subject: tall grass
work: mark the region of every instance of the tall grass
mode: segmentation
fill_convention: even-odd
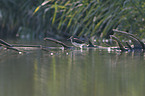
[[[16,0],[0,0],[0,36],[1,38],[8,37],[15,37],[17,34],[17,36],[22,34],[26,35],[24,34],[30,34],[30,35],[34,33],[32,32],[35,32],[33,24],[34,22],[33,17],[32,15],[33,11],[37,5],[36,3],[31,0],[22,0],[24,1]]]
[[[36,4],[35,4],[30,0],[26,0],[20,1],[16,0],[10,1],[12,0],[2,0],[0,3],[2,6],[0,7],[0,11],[2,15],[0,26],[1,30],[1,35],[3,30],[4,30],[15,35],[18,34],[18,35],[25,34],[29,33],[31,37],[35,38],[36,37],[55,36],[56,38],[60,37],[64,37],[74,35],[79,36],[83,36],[83,35],[91,37],[92,36],[103,37],[107,38],[110,34],[114,34],[113,33],[112,29],[117,28],[120,30],[127,31],[131,33],[138,34],[139,37],[144,38],[145,36],[145,26],[144,28],[145,23],[144,18],[145,20],[145,4],[143,0],[89,0],[41,0]],[[7,10],[8,5],[12,7]]]

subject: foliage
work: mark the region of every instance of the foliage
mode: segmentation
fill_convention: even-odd
[[[113,34],[113,33],[112,29],[117,28],[124,31],[128,31],[135,34],[137,33],[140,37],[144,38],[145,34],[144,32],[145,30],[144,23],[145,15],[144,10],[145,12],[145,3],[141,0],[87,0],[44,0],[46,1],[40,0],[35,4],[30,0],[26,0],[22,1],[14,0],[13,1],[9,0],[2,0],[0,3],[3,7],[0,7],[0,11],[2,15],[0,26],[1,29],[6,29],[6,31],[11,32],[11,30],[14,35],[16,34],[23,33],[27,30],[19,31],[21,29],[29,29],[29,33],[31,33],[33,37],[37,37],[42,36],[40,37],[50,36],[61,37],[74,35],[79,36],[79,37],[84,35],[87,36],[107,37],[111,34]],[[7,12],[6,10],[7,6],[11,6]],[[34,5],[38,5],[37,7]]]
[[[0,37],[5,37],[16,36],[16,34],[19,35],[19,31],[21,31],[21,34],[25,34],[24,31],[31,30],[31,34],[35,31],[35,29],[34,31],[35,26],[33,26],[34,20],[32,16],[33,10],[36,8],[33,6],[36,6],[35,1],[35,0],[31,1],[33,0],[22,0],[24,1],[16,0],[0,0]],[[26,30],[21,30],[24,29]]]

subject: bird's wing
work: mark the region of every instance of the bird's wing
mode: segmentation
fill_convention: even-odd
[[[80,43],[81,44],[85,43],[85,42],[79,39],[75,38],[73,38],[73,42]]]

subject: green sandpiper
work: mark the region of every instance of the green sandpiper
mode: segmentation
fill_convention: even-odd
[[[74,39],[72,35],[69,39],[71,40],[71,42],[74,46],[82,48],[82,46],[86,45],[85,42],[80,40],[76,38],[75,37]]]

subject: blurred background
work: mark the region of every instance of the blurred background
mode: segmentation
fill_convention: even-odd
[[[58,39],[62,39],[67,38],[73,35],[79,37],[83,36],[92,37],[94,36],[98,38],[107,38],[113,33],[112,29],[118,29],[124,31],[126,31],[130,33],[135,34],[140,38],[145,38],[145,4],[144,0],[22,0],[24,1],[16,0],[0,0],[0,38],[15,38],[40,39],[46,37],[52,37]]]

